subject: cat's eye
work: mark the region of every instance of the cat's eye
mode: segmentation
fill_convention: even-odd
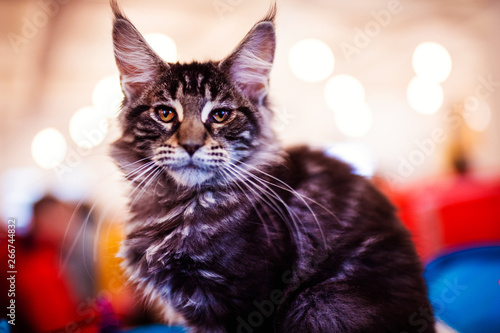
[[[158,119],[162,121],[167,123],[172,122],[175,118],[176,117],[176,113],[174,109],[170,107],[166,106],[159,106],[155,108],[155,112]]]
[[[229,117],[231,113],[231,111],[226,109],[217,109],[211,112],[211,117],[213,121],[217,123],[221,123],[227,120]]]

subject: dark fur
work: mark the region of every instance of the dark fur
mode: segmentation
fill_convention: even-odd
[[[112,155],[133,185],[130,201],[131,217],[122,250],[124,265],[132,283],[163,308],[170,304],[196,332],[435,332],[420,263],[408,233],[398,220],[393,207],[367,180],[352,173],[348,165],[305,147],[284,150],[279,147],[269,124],[271,113],[267,99],[267,81],[274,54],[274,11],[254,27],[232,54],[220,62],[169,64],[162,62],[146,44],[138,32],[113,3],[115,21],[113,33],[117,63],[121,73],[125,98],[120,119],[124,135],[113,144]],[[209,103],[230,106],[230,120],[221,125],[211,121],[215,106],[203,122],[203,110]],[[159,105],[175,105],[176,119],[166,125],[154,117]],[[244,53],[249,50],[257,56],[256,63]]]

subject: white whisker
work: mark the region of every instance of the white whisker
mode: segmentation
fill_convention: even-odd
[[[314,203],[323,208],[333,216],[336,218],[336,216],[328,210],[314,200],[302,195],[296,191],[286,183],[278,178],[267,173],[261,170],[243,162],[239,161],[240,164],[247,166],[278,182],[283,185],[283,186],[267,181],[244,169],[234,164],[233,165],[253,178],[262,183],[263,182],[281,189],[287,191],[297,197],[302,202],[312,215],[314,219],[320,233],[323,244],[326,249],[327,245],[327,241],[320,223],[318,219],[316,214],[310,206],[306,201],[306,199]]]
[[[255,211],[259,217],[261,221],[265,231],[267,240],[269,245],[271,245],[271,241],[268,227],[263,217],[258,209],[256,204],[254,200],[251,199],[251,197],[247,195],[245,190],[236,182],[236,185],[247,198],[254,208]],[[259,197],[258,193],[249,186],[243,181],[242,180],[242,184],[247,185],[247,188],[252,191]],[[228,169],[229,172],[233,174],[236,178],[239,178],[237,174],[235,174],[232,170]],[[267,216],[271,217],[269,214]]]
[[[240,177],[247,186],[252,186],[256,189],[265,197],[269,200],[269,202],[261,201],[266,204],[276,212],[285,223],[291,221],[286,217],[287,215],[290,217],[293,228],[289,230],[295,241],[300,250],[302,246],[302,242],[300,240],[300,230],[298,226],[298,222],[302,224],[295,213],[289,207],[279,195],[263,183],[264,187],[260,186],[250,179],[244,176],[239,172],[235,170],[237,170],[235,165],[232,165],[233,171],[240,175]],[[288,214],[285,214],[280,207],[279,202],[285,208]]]

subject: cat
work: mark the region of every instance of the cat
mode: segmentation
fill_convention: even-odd
[[[119,118],[122,136],[112,144],[111,155],[132,186],[129,205],[130,215],[121,251],[125,273],[146,298],[159,305],[159,310],[166,312],[171,308],[180,315],[191,332],[434,332],[434,321],[422,274],[422,267],[409,234],[399,221],[392,205],[368,180],[353,173],[350,166],[317,150],[305,146],[283,149],[271,127],[273,114],[269,99],[269,75],[273,64],[276,42],[274,22],[276,5],[272,6],[267,16],[252,28],[230,55],[220,61],[181,63],[166,63],[152,50],[143,37],[112,0],[114,54],[120,74],[124,98]]]

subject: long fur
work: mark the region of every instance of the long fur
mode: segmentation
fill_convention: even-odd
[[[408,233],[398,220],[393,207],[367,180],[352,173],[350,166],[307,147],[283,149],[276,139],[270,124],[272,113],[268,102],[269,76],[275,52],[274,5],[264,20],[258,22],[231,54],[220,62],[166,64],[156,55],[113,1],[112,6],[115,16],[113,33],[116,59],[123,81],[125,96],[120,117],[122,135],[112,146],[112,156],[130,184],[129,207],[131,215],[122,247],[123,266],[130,281],[168,317],[174,309],[194,332],[434,332],[432,315],[422,275],[422,268]],[[165,123],[157,114],[163,110],[175,112],[175,117]],[[429,317],[419,317],[424,309]]]

